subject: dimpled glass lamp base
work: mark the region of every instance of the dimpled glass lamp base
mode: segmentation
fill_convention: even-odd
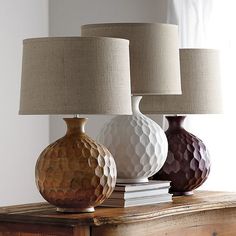
[[[167,140],[164,132],[157,123],[141,113],[139,109],[139,103],[142,97],[140,96],[132,96],[132,103],[133,115],[127,115],[117,116],[111,120],[107,125],[106,123],[98,137],[99,142],[104,144],[110,151],[114,157],[117,166],[118,176],[117,182],[124,183],[133,183],[148,182],[148,178],[156,173],[163,165],[166,159],[168,147]]]
[[[95,207],[100,204],[111,195],[116,183],[116,166],[113,158],[110,152],[102,145],[97,143],[84,133],[84,126],[87,119],[81,118],[67,118],[66,121],[68,129],[66,135],[48,146],[41,154],[36,165],[36,184],[41,194],[48,202],[57,207],[57,211],[62,212],[93,212]]]
[[[50,115],[93,114],[119,115],[132,114],[131,103],[129,47],[129,41],[124,39],[116,39],[105,37],[48,37],[44,38],[24,39],[23,48],[22,71],[20,106],[19,114],[28,115]],[[107,198],[111,195],[115,185],[117,172],[114,160],[110,152],[102,145],[96,142],[84,133],[85,118],[70,118],[65,120],[67,124],[67,134],[48,146],[41,154],[36,165],[36,184],[41,194],[48,202],[57,207],[57,211],[64,212],[91,212]]]
[[[166,116],[169,123],[169,127],[166,132],[167,140],[168,138],[169,147],[167,159],[161,170],[154,176],[154,179],[163,180],[171,180],[171,185],[170,192],[176,195],[191,195],[194,193],[192,191],[203,184],[207,178],[209,174],[210,170],[210,162],[208,150],[202,141],[194,135],[186,131],[182,126],[185,116]]]

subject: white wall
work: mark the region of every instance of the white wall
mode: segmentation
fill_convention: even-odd
[[[49,134],[48,130],[49,120],[47,116],[42,117],[32,116],[18,116],[21,70],[22,40],[29,37],[48,36],[48,0],[13,0],[9,1],[5,0],[0,0],[0,206],[39,201],[41,198],[36,188],[34,180],[34,168],[36,160],[42,150],[48,143],[48,138]]]
[[[50,36],[76,36],[80,35],[80,27],[82,24],[112,22],[159,22],[166,23],[167,3],[169,1],[163,0],[67,0],[69,1],[61,0],[49,0],[49,32]],[[105,122],[111,118],[111,116],[87,116],[89,119],[86,129],[87,133],[93,137],[94,139]],[[58,116],[50,116],[50,142],[64,135],[65,129],[64,121]],[[152,116],[157,122],[162,120],[157,116]]]

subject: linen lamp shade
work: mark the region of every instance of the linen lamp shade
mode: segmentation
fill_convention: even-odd
[[[133,95],[169,94],[181,94],[180,71],[179,66],[178,31],[178,27],[175,25],[155,23],[109,23],[105,24],[100,24],[82,25],[82,36],[100,36],[120,38],[124,38],[130,41],[131,91]]]
[[[48,38],[28,39],[24,40],[23,47],[22,78],[20,104],[20,114],[131,114],[129,51],[129,44],[128,40],[122,39],[87,37],[59,37],[55,38]]]
[[[219,52],[213,49],[180,49],[180,62],[182,85],[182,95],[178,96],[174,95],[165,96],[145,96],[140,103],[140,108],[143,113],[150,114],[213,114],[222,113],[222,101],[221,94],[220,75]]]

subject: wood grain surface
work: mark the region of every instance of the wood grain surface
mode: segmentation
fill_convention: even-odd
[[[226,209],[205,211],[201,212],[195,212],[187,214],[179,215],[175,215],[149,221],[127,224],[109,225],[105,225],[92,227],[92,235],[97,236],[97,235],[108,236],[126,236],[124,235],[133,236],[198,236],[236,236],[236,210],[234,209],[228,208]]]
[[[173,199],[173,203],[167,203],[144,206],[125,208],[104,208],[98,207],[94,213],[69,214],[57,213],[55,208],[47,203],[41,203],[22,205],[18,206],[4,207],[0,208],[0,222],[14,222],[23,223],[27,221],[28,223],[33,222],[37,222],[38,224],[42,224],[70,226],[80,225],[99,226],[105,224],[119,224],[140,222],[144,220],[151,220],[171,216],[185,214],[189,213],[206,211],[215,209],[236,208],[236,193],[217,192],[199,191],[192,196],[180,197],[176,197]]]
[[[165,203],[146,206],[125,208],[97,208],[94,213],[69,214],[57,213],[55,207],[45,203],[40,203],[0,208],[0,236],[67,236],[65,235],[79,236],[149,236],[153,235],[158,236],[236,236],[236,193],[198,191],[192,196],[187,196],[175,197],[172,203]]]

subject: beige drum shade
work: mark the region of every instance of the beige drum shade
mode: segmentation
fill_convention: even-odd
[[[181,94],[180,70],[179,61],[179,56],[178,27],[174,25],[155,23],[109,23],[107,24],[95,24],[82,26],[82,36],[100,36],[122,38],[130,40],[130,54],[131,76],[131,86],[133,95],[169,94]]]
[[[213,114],[222,113],[222,104],[221,93],[220,76],[219,53],[217,50],[209,49],[180,49],[180,64],[181,68],[182,90],[182,95],[177,96],[173,95],[167,96],[145,96],[142,100],[140,106],[142,112],[152,114]]]
[[[23,47],[22,78],[21,85],[20,108],[19,114],[131,114],[130,70],[129,61],[129,41],[124,39],[87,37],[59,37],[57,38],[48,38],[28,39],[24,40]]]

